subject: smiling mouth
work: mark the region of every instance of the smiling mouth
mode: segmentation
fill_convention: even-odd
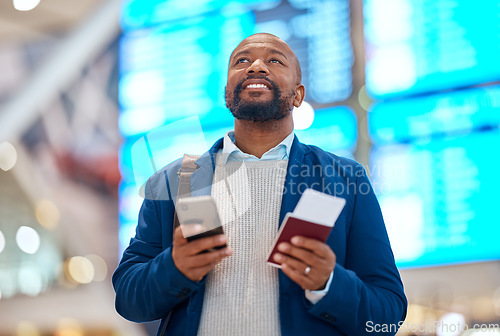
[[[264,84],[250,84],[246,86],[245,89],[263,90],[271,90]]]

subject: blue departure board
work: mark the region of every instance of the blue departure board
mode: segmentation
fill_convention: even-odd
[[[500,246],[489,239],[490,234],[496,235],[500,234],[500,216],[495,212],[496,192],[500,186],[500,180],[496,178],[495,168],[500,162],[500,156],[491,151],[500,145],[500,86],[490,86],[423,96],[395,101],[380,102],[374,105],[368,115],[368,124],[374,147],[371,152],[370,167],[371,177],[381,205],[398,266],[403,267],[417,267],[475,261],[492,260],[500,257]]]
[[[423,267],[500,259],[500,245],[495,240],[500,234],[500,216],[496,213],[497,193],[500,183],[496,169],[500,163],[500,156],[496,154],[500,145],[500,62],[500,3],[496,0],[487,0],[478,2],[454,0],[363,0],[366,90],[375,101],[368,111],[368,127],[373,146],[370,152],[369,172],[382,209],[398,267]]]
[[[498,213],[498,192],[500,185],[498,170],[500,163],[500,155],[491,155],[491,148],[500,148],[500,130],[494,129],[489,131],[477,132],[455,137],[446,137],[429,141],[419,141],[409,144],[392,144],[373,150],[370,162],[371,177],[382,208],[392,246],[398,266],[403,267],[414,267],[494,260],[500,259],[500,250],[498,242],[500,235],[500,221]]]
[[[500,53],[500,3],[496,0],[469,1],[455,0],[364,0],[364,21],[366,60],[366,87],[371,96],[378,98],[396,97],[463,87],[476,84],[500,80],[500,63],[497,58]]]
[[[328,151],[341,156],[353,158],[353,153],[357,143],[357,120],[353,110],[351,108],[343,106],[332,107],[316,110],[314,120],[311,126],[304,130],[295,130],[295,133],[301,142],[317,146],[324,150]]]
[[[470,132],[500,125],[500,86],[491,86],[424,96],[391,102],[383,102],[375,104],[368,113],[370,135],[373,141],[377,145],[396,142],[406,142],[421,138],[430,138],[459,133]]]
[[[161,25],[167,22],[171,23],[208,15],[215,12],[224,12],[231,15],[247,12],[251,9],[263,10],[276,7],[282,0],[192,0],[188,1],[182,0],[125,0],[122,2],[121,19],[121,26],[126,31],[141,30],[153,26]]]

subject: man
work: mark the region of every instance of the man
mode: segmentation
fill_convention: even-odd
[[[199,167],[191,177],[192,196],[212,195],[216,201],[225,234],[187,242],[178,227],[173,233],[172,225],[178,181],[179,160],[168,165],[149,179],[136,233],[113,277],[117,311],[127,319],[140,322],[163,318],[171,313],[168,323],[161,322],[159,334],[172,335],[369,335],[374,326],[384,326],[389,332],[379,334],[394,335],[399,322],[405,319],[407,302],[389,243],[380,208],[364,170],[358,163],[301,143],[293,133],[292,109],[302,103],[305,93],[301,80],[300,65],[295,55],[285,42],[271,34],[255,34],[242,41],[230,56],[226,92],[226,104],[235,118],[234,132],[229,133],[195,162]],[[309,187],[346,199],[346,204],[326,243],[303,237],[293,237],[291,244],[282,243],[276,259],[283,264],[281,270],[267,265],[266,256],[285,214],[293,210],[304,190]],[[210,253],[199,253],[226,243],[228,247]]]

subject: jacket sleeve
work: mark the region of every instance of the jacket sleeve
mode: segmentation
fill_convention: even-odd
[[[345,266],[336,264],[332,283],[328,293],[318,302],[308,308],[310,313],[336,326],[336,328],[347,335],[394,335],[406,315],[407,303],[399,273],[396,267],[379,204],[374,193],[364,168],[360,168],[356,175],[356,190],[349,190],[354,198],[351,223],[347,237]]]
[[[168,238],[171,246],[172,234],[172,224],[174,213],[174,206],[172,200],[156,200],[146,197],[140,210],[135,237],[131,239],[130,244],[125,251],[121,261],[113,276],[112,280],[116,295],[115,305],[118,313],[126,319],[136,322],[143,322],[155,320],[163,317],[178,304],[185,300],[199,287],[202,282],[194,282],[183,275],[176,267],[173,261],[170,247],[163,250],[162,246],[162,233],[169,236]]]

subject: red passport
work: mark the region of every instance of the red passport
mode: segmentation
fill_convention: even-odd
[[[297,236],[302,236],[316,239],[325,243],[333,227],[345,204],[345,199],[326,194],[312,189],[306,189],[302,195],[296,207],[292,213],[287,213],[279,230],[275,241],[267,259],[269,265],[280,268],[281,264],[275,261],[273,257],[277,250],[277,246],[283,242],[290,242],[292,237]]]
[[[303,236],[309,238],[313,238],[325,242],[327,239],[333,227],[334,226],[327,226],[307,221],[294,217],[292,213],[288,213],[285,218],[283,224],[278,232],[278,236],[273,246],[273,248],[267,260],[267,262],[273,266],[281,268],[281,264],[273,259],[273,255],[278,252],[277,247],[282,242],[290,242],[291,238],[295,236]]]

